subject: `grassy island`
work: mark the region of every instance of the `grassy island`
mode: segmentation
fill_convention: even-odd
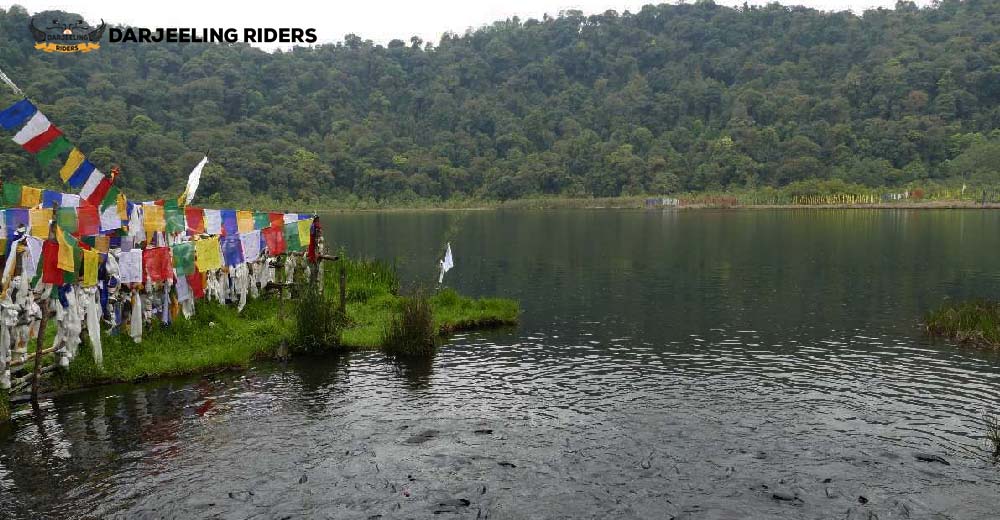
[[[981,300],[975,300],[966,302],[947,304],[927,314],[924,322],[927,333],[932,336],[949,338],[962,343],[994,348],[1000,347],[1000,302]]]
[[[282,300],[273,295],[249,300],[241,313],[234,307],[211,302],[199,301],[195,315],[189,320],[179,317],[169,327],[158,324],[146,325],[141,343],[135,343],[126,333],[102,335],[104,369],[95,366],[88,341],[84,341],[77,356],[66,370],[43,382],[44,391],[60,391],[108,383],[134,382],[156,377],[187,374],[220,369],[247,367],[252,361],[280,357],[288,346],[295,354],[296,318],[304,287],[299,285],[294,298]],[[338,341],[323,350],[382,349],[386,329],[399,315],[407,297],[399,295],[399,281],[394,268],[381,262],[345,260],[325,264],[322,301],[331,306],[339,306],[339,269],[344,267],[346,312]],[[450,289],[442,289],[427,297],[432,313],[434,333],[441,336],[457,331],[516,324],[520,310],[516,301],[496,298],[471,298],[463,296]],[[1,406],[7,407],[7,397],[0,395]]]

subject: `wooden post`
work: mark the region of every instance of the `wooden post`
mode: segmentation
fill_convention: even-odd
[[[341,262],[339,274],[339,312],[342,314],[346,314],[346,269],[345,265]]]
[[[47,296],[43,298],[41,305],[42,314],[36,342],[36,349],[34,363],[34,371],[32,381],[31,398],[33,403],[37,405],[41,370],[42,359],[44,355],[43,343],[47,324],[49,309],[49,298]]]

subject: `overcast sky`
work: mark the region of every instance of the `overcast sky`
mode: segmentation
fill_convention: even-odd
[[[350,32],[383,44],[396,37],[407,41],[415,34],[424,40],[437,42],[443,32],[463,33],[467,28],[474,28],[513,16],[528,18],[540,18],[546,13],[554,15],[563,10],[578,9],[587,14],[599,13],[609,9],[637,12],[644,4],[663,2],[617,0],[379,0],[282,0],[227,2],[215,0],[89,0],[85,1],[57,0],[0,0],[0,6],[22,5],[31,13],[53,9],[81,13],[92,25],[103,18],[106,22],[153,28],[158,27],[315,27],[320,43],[338,41]],[[896,0],[795,0],[781,3],[807,6],[825,10],[852,10],[859,13],[869,8],[894,6]],[[743,0],[715,0],[719,5],[742,5]],[[769,0],[748,0],[750,4],[766,4]],[[926,5],[931,0],[916,0],[917,5]]]

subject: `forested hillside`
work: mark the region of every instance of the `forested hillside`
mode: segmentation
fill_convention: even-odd
[[[257,197],[314,202],[354,197],[395,201],[468,197],[506,199],[541,194],[606,196],[785,184],[806,178],[835,178],[875,186],[944,180],[1000,183],[1000,4],[997,0],[944,0],[927,9],[902,1],[893,10],[829,13],[798,7],[727,8],[708,3],[647,6],[639,12],[586,16],[573,11],[542,20],[508,20],[436,42],[397,39],[384,47],[350,34],[339,43],[270,54],[245,45],[103,43],[100,51],[63,56],[35,51],[27,28],[30,14],[18,6],[0,14],[0,65],[101,169],[122,165],[121,183],[132,197],[178,194],[189,170],[206,152],[210,158],[200,198],[230,201]],[[59,187],[55,164],[44,171],[8,137],[0,140],[2,178]],[[0,99],[5,105],[16,98],[4,91]]]

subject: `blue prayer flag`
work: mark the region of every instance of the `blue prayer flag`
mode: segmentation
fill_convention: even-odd
[[[231,267],[244,263],[244,256],[242,247],[242,243],[238,234],[228,234],[220,238],[220,242],[225,264]]]
[[[221,214],[223,231],[225,235],[238,235],[238,223],[236,210],[224,210],[226,209],[220,211]]]
[[[19,226],[24,226],[27,230],[30,226],[29,210],[22,208],[9,208],[4,211],[5,222],[7,229],[7,233],[8,237],[14,236]]]
[[[7,130],[12,130],[22,126],[37,112],[37,108],[27,99],[22,99],[6,109],[0,112],[0,125]]]

